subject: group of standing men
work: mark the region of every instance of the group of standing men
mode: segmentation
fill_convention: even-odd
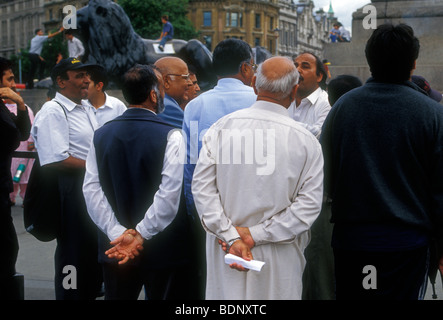
[[[303,292],[326,284],[316,277],[317,264],[330,263],[329,256],[310,255],[308,250],[316,242],[334,249],[334,267],[324,269],[329,289],[337,299],[419,299],[426,276],[429,246],[434,239],[439,246],[443,227],[441,219],[443,200],[442,179],[443,109],[410,81],[418,55],[418,42],[409,26],[382,25],[376,30],[367,43],[366,54],[373,77],[362,87],[346,94],[331,107],[324,89],[326,74],[321,59],[307,52],[293,59],[273,57],[256,66],[250,45],[241,40],[230,38],[219,43],[213,53],[213,66],[219,80],[214,88],[195,97],[190,92],[195,89],[188,67],[180,58],[168,57],[158,60],[154,66],[136,65],[123,76],[122,92],[130,107],[121,114],[100,126],[94,125],[93,115],[82,100],[88,97],[89,75],[97,67],[85,65],[75,59],[62,60],[53,70],[52,77],[58,91],[56,97],[41,108],[31,130],[42,165],[59,167],[63,230],[57,240],[56,263],[56,292],[59,299],[94,299],[103,277],[106,299],[136,299],[143,285],[148,299],[289,299],[314,298]],[[224,265],[224,253],[232,253],[247,260],[256,259],[266,263],[261,272],[248,271],[240,264]],[[66,290],[62,285],[62,270],[65,265],[75,265],[78,275],[77,290]],[[371,291],[361,286],[365,265],[373,265],[377,270],[378,287]],[[335,224],[332,238],[319,237],[308,245],[322,230],[314,225],[330,221]],[[324,196],[332,201],[331,212],[324,207]],[[98,242],[95,226],[102,230]]]

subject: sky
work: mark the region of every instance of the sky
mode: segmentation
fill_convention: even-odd
[[[352,15],[356,10],[361,8],[368,4],[372,3],[370,0],[314,0],[315,7],[314,11],[318,9],[323,8],[325,12],[328,12],[330,3],[332,1],[332,6],[336,16],[340,22],[344,25],[347,30],[352,31]]]

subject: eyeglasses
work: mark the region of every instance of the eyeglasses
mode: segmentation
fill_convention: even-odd
[[[252,63],[246,62],[245,63],[251,66],[254,72],[256,72],[258,67],[258,65],[254,63],[250,64]]]
[[[167,74],[167,76],[178,76],[184,79],[185,80],[189,80],[190,76],[190,73],[186,74],[181,74],[183,75],[175,74]]]

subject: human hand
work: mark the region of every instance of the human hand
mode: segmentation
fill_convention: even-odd
[[[253,260],[253,258],[251,250],[249,247],[249,245],[245,243],[242,239],[235,241],[229,249],[229,253],[240,257],[244,259],[245,260],[249,261]],[[246,272],[250,270],[246,268],[241,265],[236,263],[233,263],[229,265],[231,268],[236,270]]]
[[[143,239],[141,235],[136,230],[132,229],[128,229],[120,237],[109,243],[115,247],[113,247],[105,252],[108,258],[113,258],[119,260],[119,264],[125,264],[129,259],[133,259],[138,256],[141,250],[143,250]]]
[[[26,110],[26,109],[23,98],[15,91],[12,88],[8,87],[3,87],[1,88],[0,89],[0,98],[5,100],[9,100],[16,104],[17,104],[17,108],[21,110]]]
[[[236,229],[239,234],[239,235],[243,241],[246,243],[251,250],[255,245],[255,242],[252,237],[250,232],[249,228],[245,227],[236,227]],[[228,248],[228,247],[227,243],[221,240],[218,240],[218,242],[221,246],[223,251],[227,252]]]

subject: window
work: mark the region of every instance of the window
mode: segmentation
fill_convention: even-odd
[[[212,12],[210,11],[204,11],[203,14],[203,26],[210,27],[208,26],[212,26]]]
[[[260,27],[261,29],[261,15],[259,14],[255,14],[255,28],[259,29]]]
[[[243,25],[243,16],[241,12],[227,12],[226,15],[226,26],[237,27],[242,27]]]
[[[274,26],[273,28],[274,24],[274,18],[272,17],[270,17],[270,21],[269,30],[274,30]]]
[[[256,39],[255,37],[254,45],[255,47],[260,46],[260,39],[258,36]]]

